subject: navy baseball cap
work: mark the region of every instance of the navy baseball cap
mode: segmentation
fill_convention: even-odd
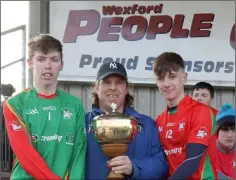
[[[119,75],[125,78],[126,80],[127,78],[127,73],[125,68],[121,63],[115,62],[108,62],[110,63],[105,63],[101,65],[97,74],[97,80],[101,80],[110,75],[115,74]]]

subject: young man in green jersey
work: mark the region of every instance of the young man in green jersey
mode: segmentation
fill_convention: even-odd
[[[59,73],[63,68],[63,64],[62,45],[60,41],[49,35],[42,34],[31,39],[28,44],[29,50],[29,55],[28,64],[33,73],[33,85],[27,89],[6,101],[3,106],[3,111],[5,119],[5,123],[10,143],[15,156],[11,179],[74,179],[83,179],[85,170],[85,159],[87,142],[84,130],[84,108],[80,100],[73,96],[67,93],[57,89],[57,80]]]

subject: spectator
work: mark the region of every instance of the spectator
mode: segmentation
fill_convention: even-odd
[[[234,108],[229,104],[223,104],[219,110],[219,111],[216,117],[217,125],[217,133],[218,137],[216,143],[216,164],[218,179],[223,180],[234,179],[236,178],[235,173],[235,123],[236,109]]]
[[[198,83],[194,85],[192,94],[192,98],[197,101],[207,105],[211,107],[213,113],[216,117],[217,111],[217,110],[211,106],[214,99],[214,91],[215,91],[213,86],[209,83],[205,82],[198,82]]]

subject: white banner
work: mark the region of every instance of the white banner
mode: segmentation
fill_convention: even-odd
[[[235,86],[235,2],[231,1],[195,1],[191,2],[181,1],[162,1],[99,1],[50,1],[50,34],[59,39],[63,43],[64,49],[63,51],[65,64],[64,69],[61,73],[59,79],[66,81],[85,81],[90,82],[95,80],[98,69],[103,62],[116,61],[123,63],[127,70],[129,81],[133,83],[150,84],[154,84],[155,80],[152,68],[153,59],[162,53],[168,51],[175,52],[181,55],[185,62],[185,69],[188,74],[189,79],[187,84],[192,85],[200,81],[206,81],[218,86]]]

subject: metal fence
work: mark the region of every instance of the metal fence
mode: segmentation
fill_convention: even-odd
[[[1,158],[0,167],[0,180],[4,180],[9,179],[11,170],[12,169],[13,153],[9,144],[7,133],[5,127],[4,119],[2,111],[2,107],[1,105],[0,124],[0,154]],[[22,31],[22,54],[22,58],[12,61],[2,66],[1,67],[1,72],[2,70],[6,71],[13,65],[20,63],[22,64],[22,88],[26,88],[26,75],[25,77],[26,69],[26,56],[25,52],[26,40],[26,25],[23,25],[1,32],[1,38],[4,36],[20,31]],[[4,47],[4,44],[0,45]],[[14,52],[14,48],[12,52],[13,54]],[[17,72],[13,72],[11,73],[15,73]],[[3,78],[5,77],[0,77]]]

